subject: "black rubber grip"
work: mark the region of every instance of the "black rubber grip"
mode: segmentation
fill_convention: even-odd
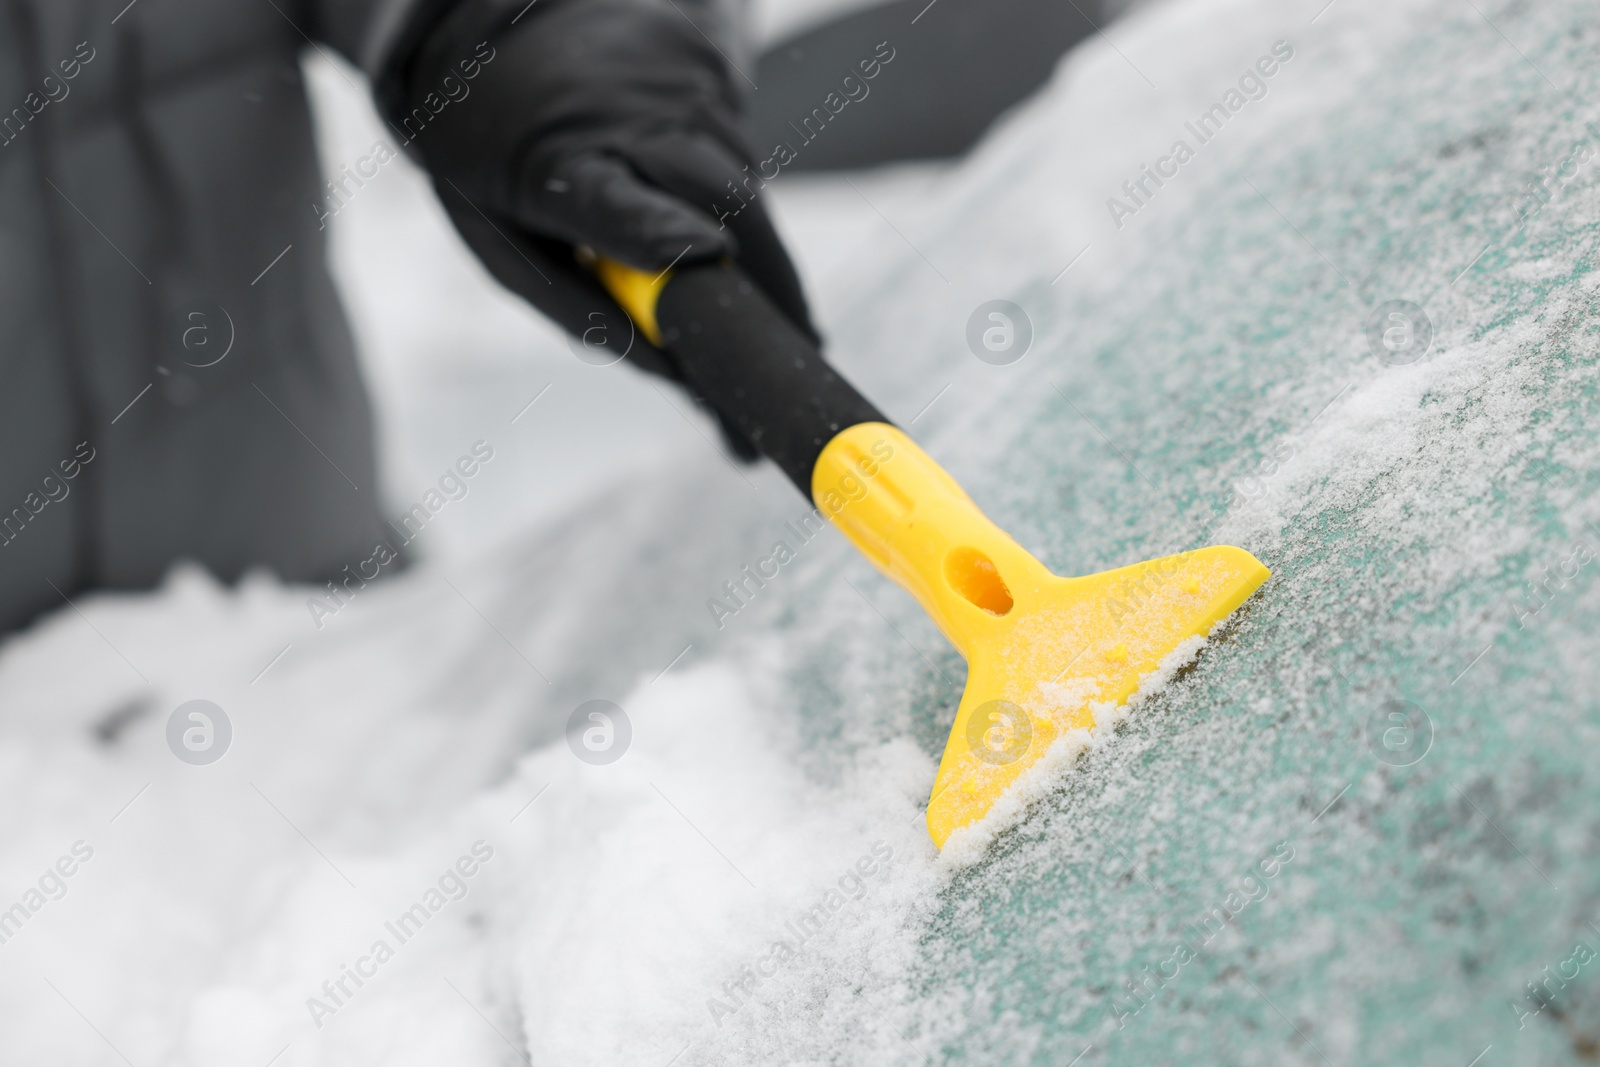
[[[815,345],[736,266],[709,264],[680,269],[663,288],[656,310],[664,347],[678,364],[687,385],[734,426],[758,451],[778,464],[807,498],[811,500],[811,477],[816,460],[828,442],[843,429],[864,422],[888,422],[881,412],[828,365]]]

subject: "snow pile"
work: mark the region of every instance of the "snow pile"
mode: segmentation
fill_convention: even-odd
[[[0,802],[17,817],[0,850],[0,906],[24,905],[0,947],[5,1059],[90,1064],[735,1063],[1408,1062],[1569,1062],[1600,1045],[1600,1007],[1583,972],[1600,883],[1594,630],[1600,443],[1594,425],[1597,173],[1589,163],[1594,32],[1580,4],[1477,8],[1430,2],[1198,0],[1150,7],[1068,59],[1052,86],[945,180],[884,250],[839,264],[818,281],[837,361],[954,472],[992,516],[1059,573],[1088,573],[1213,541],[1242,544],[1276,575],[1189,665],[1038,789],[1040,799],[960,864],[938,860],[920,816],[962,687],[962,664],[916,607],[832,536],[815,539],[733,619],[704,607],[805,508],[770,469],[742,477],[697,442],[572,510],[565,524],[364,590],[319,629],[301,591],[254,579],[235,592],[183,571],[155,596],[92,598],[6,645],[0,657]],[[1108,205],[1281,40],[1294,56],[1119,228]],[[1006,367],[972,358],[966,319],[989,299],[1013,300],[1032,319],[1032,350]],[[215,764],[181,762],[167,743],[170,710],[196,697],[226,709],[234,740]],[[622,759],[594,765],[567,719],[592,698],[616,702],[633,738]]]

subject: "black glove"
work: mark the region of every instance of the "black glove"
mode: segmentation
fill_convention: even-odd
[[[457,228],[497,278],[577,337],[600,326],[627,331],[626,316],[578,259],[580,248],[650,271],[732,257],[805,335],[815,338],[797,275],[761,202],[753,157],[737,129],[738,95],[727,60],[672,4],[650,0],[464,0],[414,34],[419,38],[380,86],[380,100],[391,122],[419,151]],[[682,381],[671,357],[636,335],[627,356],[639,367]],[[753,459],[754,450],[723,416],[724,431],[739,454]]]

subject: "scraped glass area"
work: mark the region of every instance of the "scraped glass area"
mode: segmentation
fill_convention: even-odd
[[[1008,293],[1033,314],[1040,337],[1020,371],[927,436],[931,454],[965,460],[959,474],[991,516],[1060,573],[1085,573],[1214,541],[1243,545],[1276,575],[1186,671],[1097,748],[979,862],[954,874],[916,926],[916,961],[876,993],[904,1035],[937,1062],[1062,1064],[1175,1062],[1467,1064],[1489,1045],[1509,1063],[1586,1062],[1600,1047],[1600,951],[1597,730],[1595,553],[1600,549],[1595,361],[1600,348],[1595,262],[1600,173],[1592,28],[1576,4],[1526,9],[1417,5],[1363,33],[1333,17],[1284,28],[1301,53],[1235,122],[1262,122],[1248,152],[1204,156],[1126,226],[1085,233],[1121,269],[1090,279],[1083,264],[1051,284],[1077,247],[1021,250],[1035,272]],[[967,233],[1016,231],[1008,219],[1048,192],[1047,165],[1014,138],[1008,168],[991,162],[944,241],[920,246],[936,262],[959,255]],[[1391,299],[1421,306],[1434,333],[1423,355],[1369,344],[1369,314]],[[951,711],[950,689],[930,683],[912,705],[913,730],[930,751]],[[1339,36],[1357,74],[1341,89],[1306,40]],[[894,617],[922,647],[940,647],[908,608]],[[881,305],[857,308],[862,331],[888,337]],[[884,1055],[917,1056],[888,1034]],[[868,659],[841,639],[838,654]],[[1241,31],[1241,56],[1259,42]]]

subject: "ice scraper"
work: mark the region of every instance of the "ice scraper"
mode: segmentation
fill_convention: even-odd
[[[595,264],[601,280],[643,334],[671,355],[688,385],[788,474],[871,562],[915,597],[965,658],[969,673],[927,808],[927,827],[941,849],[951,834],[980,820],[1065,732],[1094,726],[1099,715],[1127,700],[1163,660],[1231,614],[1270,576],[1267,568],[1242,548],[1214,545],[1083,577],[1056,576],[983,514],[951,476],[827,365],[816,348],[736,266],[712,263],[671,272],[643,272],[602,258]]]

